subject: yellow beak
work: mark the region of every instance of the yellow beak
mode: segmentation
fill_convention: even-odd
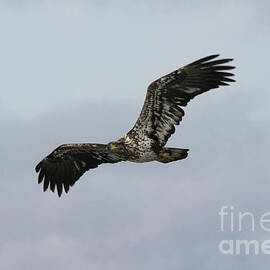
[[[117,148],[117,146],[113,144],[110,144],[109,148],[110,146],[110,150],[113,150]]]

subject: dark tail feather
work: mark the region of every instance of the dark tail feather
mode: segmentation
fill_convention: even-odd
[[[157,161],[164,163],[168,163],[170,162],[179,160],[184,159],[188,156],[188,153],[189,149],[170,148],[169,148],[165,148],[160,152],[159,157]]]

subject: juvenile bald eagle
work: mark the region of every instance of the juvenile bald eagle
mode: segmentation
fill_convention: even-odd
[[[174,125],[178,125],[184,115],[184,110],[179,106],[186,106],[189,101],[196,96],[210,90],[227,84],[235,81],[229,77],[235,75],[226,71],[235,67],[221,64],[229,62],[234,59],[230,59],[212,60],[220,55],[212,55],[196,61],[160,78],[149,85],[143,107],[139,117],[133,128],[123,137],[116,141],[111,142],[107,144],[66,144],[62,145],[57,148],[40,162],[36,167],[36,172],[39,172],[38,183],[44,182],[43,188],[45,192],[49,186],[53,193],[56,187],[60,198],[63,188],[67,194],[70,187],[87,171],[94,168],[103,163],[116,163],[121,161],[142,162],[156,161],[166,163],[186,158],[188,154],[188,149],[172,148],[164,147],[168,139],[175,131]]]

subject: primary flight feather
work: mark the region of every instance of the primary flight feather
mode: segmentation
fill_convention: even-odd
[[[39,172],[38,183],[43,182],[43,190],[45,191],[49,188],[53,193],[57,187],[58,196],[60,197],[64,188],[66,194],[74,184],[87,170],[92,169],[103,163],[116,163],[121,161],[142,162],[156,161],[166,163],[186,158],[188,154],[188,149],[172,148],[165,147],[168,139],[175,131],[175,125],[178,125],[185,113],[181,107],[186,105],[192,98],[209,90],[222,86],[235,81],[230,77],[235,75],[227,71],[235,68],[226,64],[234,59],[227,59],[213,60],[220,55],[212,55],[204,58],[200,59],[156,80],[149,85],[143,107],[139,117],[134,126],[125,136],[116,141],[111,142],[107,144],[66,144],[62,145],[57,148],[40,162],[36,167],[36,172]]]

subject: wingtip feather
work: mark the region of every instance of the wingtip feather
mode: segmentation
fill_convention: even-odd
[[[38,173],[41,167],[42,161],[38,163],[35,168],[36,173]]]
[[[41,170],[38,176],[38,184],[40,184],[42,182],[45,175],[44,170]]]
[[[63,188],[62,183],[57,183],[57,193],[59,197],[60,198],[62,194]]]

